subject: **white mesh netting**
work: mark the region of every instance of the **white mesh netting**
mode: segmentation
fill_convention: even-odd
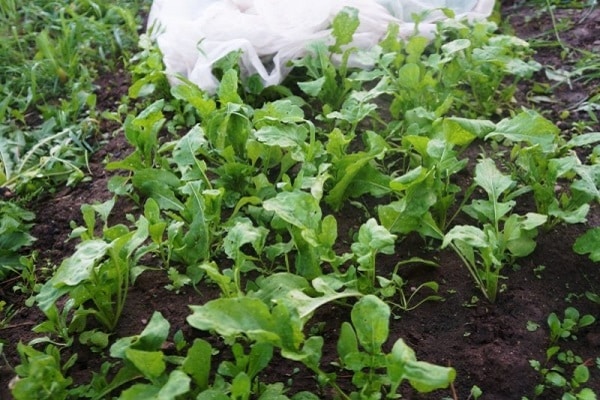
[[[439,8],[447,8],[454,11],[456,19],[479,19],[488,17],[493,10],[494,0],[354,0],[346,1],[324,0],[154,0],[149,17],[148,25],[163,55],[167,73],[172,84],[176,84],[178,75],[184,76],[205,90],[211,92],[216,89],[218,82],[212,73],[214,63],[232,51],[241,50],[240,67],[244,76],[258,74],[265,86],[281,83],[290,70],[289,61],[300,58],[306,54],[308,43],[318,40],[331,40],[331,21],[345,6],[358,9],[360,24],[353,38],[352,46],[362,49],[369,49],[378,43],[385,34],[390,23],[398,23],[401,37],[406,37],[415,33],[415,25],[412,15],[427,12],[417,26],[418,33],[430,37],[435,29],[435,23],[447,17]]]

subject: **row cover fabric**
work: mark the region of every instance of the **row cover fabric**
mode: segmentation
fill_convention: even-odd
[[[290,70],[289,61],[303,57],[306,53],[308,44],[319,40],[331,42],[331,21],[345,7],[352,7],[358,10],[360,25],[355,34],[351,46],[366,50],[377,44],[385,34],[390,23],[397,23],[400,28],[400,37],[406,37],[415,33],[415,24],[412,19],[412,15],[427,12],[424,19],[417,25],[419,33],[430,37],[435,29],[435,23],[447,17],[439,9],[446,8],[455,11],[455,18],[472,20],[487,18],[493,10],[494,0],[352,0],[348,1],[330,0],[154,0],[149,16],[148,29],[157,42],[171,83],[176,84],[180,74],[208,92],[214,92],[219,83],[212,73],[214,63],[231,52],[241,49],[240,68],[245,76],[258,74],[265,86],[280,84]]]

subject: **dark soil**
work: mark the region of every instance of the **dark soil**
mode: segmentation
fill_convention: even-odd
[[[452,251],[441,251],[433,255],[441,267],[408,266],[401,274],[414,286],[432,279],[439,283],[444,302],[429,302],[410,312],[396,312],[397,319],[391,321],[391,340],[402,337],[415,350],[419,359],[453,367],[458,371],[454,388],[428,395],[417,395],[408,387],[404,388],[403,398],[413,399],[468,398],[473,384],[480,387],[486,400],[519,399],[523,396],[532,397],[534,388],[541,378],[528,362],[533,359],[544,362],[549,340],[546,318],[555,311],[561,318],[566,307],[575,306],[580,312],[600,316],[599,305],[590,302],[582,295],[587,291],[600,292],[600,267],[585,257],[574,254],[572,248],[575,239],[591,226],[600,226],[600,213],[597,206],[590,213],[588,225],[559,226],[550,232],[539,234],[536,253],[519,261],[519,266],[506,271],[505,289],[495,304],[487,303],[476,289],[467,271]],[[107,141],[90,160],[91,180],[71,189],[65,189],[33,205],[38,218],[33,233],[38,239],[35,246],[40,253],[39,259],[55,265],[72,254],[76,241],[66,241],[71,231],[70,221],[81,223],[80,204],[106,201],[112,195],[106,190],[109,174],[104,167],[105,159],[123,159],[128,147],[121,131],[111,133],[116,127],[106,124]],[[190,304],[201,304],[219,295],[212,287],[202,288],[201,295],[188,287],[176,294],[163,288],[169,283],[163,271],[147,271],[141,275],[130,290],[127,305],[116,333],[116,338],[140,333],[153,312],[160,311],[171,324],[171,334],[181,328],[188,341],[203,335],[186,324]],[[590,122],[595,131],[600,131],[598,123],[593,124],[588,113],[576,110],[580,104],[598,91],[598,82],[574,81],[570,84],[557,85],[547,95],[551,101],[542,103],[528,102],[533,93],[531,84],[523,85],[518,100],[526,106],[544,111],[549,119],[560,122],[566,136],[571,134],[574,123]],[[519,37],[526,39],[553,39],[550,17],[540,6],[531,8],[521,3],[503,4],[503,17]],[[557,18],[572,21],[571,28],[559,33],[565,45],[595,51],[599,48],[600,10],[596,9],[582,20],[587,10],[556,10]],[[313,376],[298,365],[282,359],[275,359],[262,378],[266,382],[291,382],[290,393],[303,390],[319,393],[322,399],[333,398],[329,390],[320,388]],[[44,319],[37,309],[23,306],[0,335],[7,344],[5,354],[10,365],[18,364],[15,346],[18,341],[27,342],[35,337],[30,328]],[[335,348],[341,323],[348,319],[349,309],[332,306],[318,311],[313,320],[326,323],[320,329],[325,339],[324,365],[334,360]],[[600,357],[600,323],[579,333],[578,340],[560,344],[586,360]],[[75,345],[72,351],[78,353],[79,359],[70,372],[76,383],[88,383],[93,371],[97,371],[103,359],[84,346]],[[539,47],[535,58],[542,64],[567,69],[572,68],[579,55],[575,52],[561,56],[561,47]],[[410,237],[398,245],[396,256],[381,259],[381,274],[394,266],[395,262],[415,255],[413,250],[423,246],[419,238]],[[110,83],[114,93],[99,99],[104,109],[111,109],[127,88],[126,73],[116,83],[114,75],[102,77],[98,85],[105,88]],[[349,207],[337,215],[340,232],[356,231],[362,212]],[[7,385],[13,374],[9,366],[0,361],[0,399],[11,399]],[[9,281],[0,288],[0,293],[9,303],[24,304],[25,297],[13,291]],[[587,385],[600,394],[600,370],[594,367]],[[116,221],[135,209],[123,200],[117,208]],[[338,370],[341,387],[349,387],[351,375]],[[545,392],[543,399],[561,398],[559,393]],[[529,320],[541,327],[534,331],[527,330]],[[540,73],[536,80],[554,85]]]

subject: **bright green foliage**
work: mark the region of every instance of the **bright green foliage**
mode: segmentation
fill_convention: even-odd
[[[319,368],[323,339],[319,337],[305,338],[303,331],[304,321],[298,318],[298,312],[305,307],[302,299],[288,293],[288,289],[302,282],[293,283],[293,275],[287,276],[280,275],[276,282],[264,282],[262,290],[257,293],[263,300],[252,297],[214,300],[202,306],[192,306],[192,312],[187,321],[196,328],[215,331],[230,341],[244,335],[255,343],[249,356],[236,355],[237,362],[244,361],[250,370],[242,371],[251,376],[248,371],[255,371],[257,367],[251,368],[253,359],[263,368],[270,358],[272,346],[279,348],[283,357],[302,362],[339,390],[332,377],[327,377]],[[389,355],[382,353],[382,345],[387,341],[390,312],[389,306],[375,296],[367,295],[358,301],[352,311],[352,325],[343,323],[337,349],[344,367],[354,371],[353,384],[360,389],[360,397],[356,397],[358,392],[351,394],[349,398],[365,398],[380,392],[384,386],[391,386],[390,394],[394,394],[401,383],[407,379],[418,392],[427,392],[448,386],[455,376],[453,368],[440,367],[417,360],[414,353],[400,338]],[[263,301],[272,296],[276,296],[286,295],[286,300],[270,309]],[[219,369],[219,373],[240,376],[240,370],[225,362]],[[382,368],[387,368],[387,375],[380,375],[375,372]],[[242,349],[234,344],[234,354],[238,354]],[[358,343],[364,348],[364,352],[359,350]]]
[[[600,228],[594,228],[589,230],[583,235],[578,238],[574,244],[573,249],[576,253],[581,254],[589,254],[589,258],[593,261],[597,262],[600,261]]]
[[[4,201],[0,201],[0,279],[4,278],[12,271],[17,271],[22,267],[19,261],[19,251],[25,247],[32,244],[36,239],[28,233],[31,226],[31,222],[36,216],[32,213],[25,210],[13,203]]]
[[[567,338],[577,339],[576,334],[578,330],[587,326],[592,325],[595,321],[595,317],[588,315],[581,316],[577,309],[570,307],[564,311],[565,318],[561,322],[555,313],[551,313],[548,318],[548,325],[550,328],[550,336],[551,342],[555,343],[560,339],[569,339]]]
[[[578,310],[573,307],[569,307],[564,312],[565,319],[561,321],[555,313],[551,313],[548,317],[547,322],[550,332],[550,342],[546,352],[546,359],[544,365],[537,360],[529,360],[530,365],[541,375],[542,381],[535,388],[535,398],[542,396],[547,388],[556,388],[563,393],[561,398],[565,400],[592,400],[597,398],[593,390],[584,386],[589,381],[591,376],[588,362],[583,362],[582,358],[574,354],[571,350],[561,351],[560,342],[568,339],[577,340],[576,334],[580,329],[590,326],[596,322],[596,318],[589,314],[581,316]]]
[[[384,53],[380,59],[380,67],[388,72],[390,91],[395,96],[390,108],[393,117],[401,117],[414,108],[427,105],[427,109],[442,114],[450,108],[460,110],[466,117],[489,116],[500,111],[499,103],[504,105],[511,99],[516,88],[516,84],[520,79],[529,77],[536,71],[540,69],[540,65],[532,61],[523,61],[524,56],[530,52],[527,42],[514,37],[495,34],[497,28],[494,23],[485,21],[476,22],[472,28],[452,21],[447,23],[441,23],[439,33],[433,43],[433,51],[426,53],[427,39],[417,36],[411,38],[406,42],[398,42],[395,28],[391,28],[387,38],[382,42]]]
[[[442,247],[451,246],[461,258],[477,285],[488,300],[495,301],[499,288],[500,273],[503,267],[512,263],[514,259],[526,256],[533,252],[536,246],[534,238],[537,234],[537,228],[546,222],[547,216],[534,213],[528,213],[523,216],[510,213],[515,205],[515,200],[502,201],[503,196],[508,195],[516,182],[499,171],[491,159],[484,159],[477,164],[476,169],[474,183],[487,193],[488,199],[475,200],[468,206],[464,207],[464,211],[482,224],[482,228],[470,225],[456,225],[445,235]]]
[[[139,6],[130,1],[127,9],[118,4],[102,0],[63,4],[34,0],[25,3],[8,0],[0,4],[0,57],[3,61],[0,67],[0,123],[0,185],[33,197],[37,190],[63,184],[73,185],[84,178],[83,167],[90,147],[85,141],[92,134],[97,132],[100,118],[96,110],[96,97],[93,81],[100,71],[106,71],[107,67],[114,68],[119,57],[126,56],[135,44],[137,36],[137,23],[134,15]]]
[[[333,160],[333,187],[325,198],[326,202],[335,210],[339,210],[345,200],[349,197],[357,197],[366,193],[381,196],[389,192],[389,178],[377,171],[374,165],[374,160],[383,158],[388,148],[388,144],[378,135],[373,132],[368,131],[365,136],[367,151],[348,154],[334,154]]]
[[[375,398],[382,393],[387,393],[386,398],[396,398],[396,392],[402,382],[407,381],[419,392],[427,392],[447,387],[454,379],[457,373],[451,368],[438,366],[425,362],[417,360],[414,352],[402,339],[398,339],[394,344],[389,354],[383,353],[382,346],[388,339],[389,332],[388,325],[390,314],[389,306],[375,296],[367,295],[355,304],[351,314],[352,324],[343,322],[337,347],[342,366],[346,369],[353,371],[352,383],[361,391],[351,393],[350,398],[355,399],[368,399]],[[378,372],[383,369],[387,371],[385,375]]]
[[[379,225],[375,219],[371,218],[364,224],[359,229],[357,242],[352,244],[351,249],[358,264],[358,271],[365,274],[359,278],[357,285],[362,292],[369,293],[374,293],[377,273],[376,272],[376,257],[378,253],[385,254],[394,254],[396,235],[391,234],[387,229]]]
[[[126,106],[101,116],[94,112],[96,98],[89,79],[99,67],[83,65],[93,42],[100,60],[121,51],[134,36],[135,19],[117,5],[91,0],[67,6],[42,4],[37,0],[17,8],[13,0],[0,5],[0,17],[10,20],[8,37],[17,33],[11,26],[22,26],[26,37],[17,40],[22,49],[34,49],[27,62],[6,64],[12,77],[22,63],[31,72],[17,77],[25,86],[10,86],[0,105],[0,184],[29,195],[43,184],[74,184],[83,178],[87,136],[102,116],[120,124],[133,151],[125,159],[108,162],[107,169],[127,172],[110,179],[109,190],[139,206],[123,225],[108,223],[117,199],[82,207],[83,226],[74,227],[71,237],[80,240],[74,253],[60,265],[34,298],[48,319],[33,329],[46,335],[29,344],[59,342],[69,347],[75,340],[96,350],[110,347],[110,358],[88,385],[72,388],[56,352],[51,346],[43,353],[22,345],[21,385],[14,390],[23,398],[45,398],[36,391],[46,385],[38,376],[52,376],[51,398],[194,399],[287,399],[283,382],[265,384],[259,380],[275,353],[312,371],[318,383],[330,386],[341,399],[397,398],[399,386],[405,381],[421,393],[447,387],[455,379],[455,370],[420,361],[401,338],[388,347],[390,309],[408,311],[429,300],[440,300],[437,282],[425,282],[414,288],[401,276],[400,267],[411,263],[437,267],[437,263],[416,257],[397,261],[402,239],[416,232],[428,249],[449,246],[455,250],[488,300],[495,301],[503,268],[534,251],[537,229],[561,222],[584,223],[591,202],[600,199],[598,164],[586,165],[572,150],[599,142],[597,131],[563,140],[557,127],[534,111],[523,110],[494,123],[509,113],[516,84],[540,68],[526,59],[529,46],[518,38],[495,34],[496,26],[489,22],[441,24],[434,40],[416,36],[400,42],[397,26],[391,26],[381,44],[363,52],[350,46],[361,15],[347,7],[332,22],[332,41],[310,44],[309,55],[297,61],[289,82],[296,80],[299,91],[283,86],[263,88],[255,78],[240,75],[240,52],[233,52],[218,62],[214,69],[221,82],[213,97],[184,79],[171,89],[165,79],[160,52],[145,34],[130,67],[134,82],[129,91],[141,111],[128,114]],[[221,297],[193,307],[187,321],[192,327],[226,338],[221,364],[212,363],[217,350],[201,338],[188,344],[180,330],[173,338],[175,350],[166,350],[171,324],[156,312],[142,333],[111,342],[132,283],[147,267],[140,263],[153,256],[170,281],[167,288],[181,293],[190,285],[199,292],[205,282],[217,284]],[[339,365],[355,386],[348,395],[339,385],[337,374],[322,365],[324,338],[304,331],[318,308],[353,302],[351,321],[342,323],[338,345]],[[510,176],[485,157],[475,168],[473,186],[461,191],[470,171],[462,152],[480,140],[493,140],[511,148]],[[590,371],[571,354],[550,348],[547,357],[573,364],[572,377],[557,369],[546,371],[547,383],[571,388],[569,393],[586,399]],[[26,231],[32,216],[7,204],[0,226],[10,257],[32,242]],[[563,322],[554,316],[548,322],[555,338],[568,336],[594,321],[569,310]],[[594,229],[575,243],[575,250],[594,258]],[[514,213],[521,195],[532,191],[538,212]],[[350,232],[337,232],[348,207],[359,206],[365,215],[343,224]],[[27,111],[36,106],[46,123],[27,131]],[[45,86],[69,99],[43,104],[52,96],[39,90]],[[368,70],[351,70],[349,57],[374,66]],[[475,223],[453,226],[454,218],[464,211]],[[3,43],[0,47],[12,61],[16,51]],[[86,328],[91,315],[104,330]],[[317,395],[302,392],[291,399],[317,399]],[[589,159],[593,163],[599,153],[595,149]]]
[[[38,306],[47,314],[56,308],[55,303],[61,296],[68,295],[74,300],[74,306],[79,307],[74,318],[83,318],[82,323],[84,327],[86,315],[93,315],[109,332],[115,328],[124,306],[130,282],[144,269],[138,264],[142,256],[154,250],[152,247],[142,246],[148,237],[148,222],[143,216],[137,221],[135,229],[131,230],[124,225],[106,226],[106,219],[115,201],[109,201],[103,205],[98,205],[95,210],[91,206],[83,207],[84,220],[88,225],[75,230],[85,239],[77,247],[76,253],[64,260],[52,278],[45,283],[37,296]],[[95,212],[103,218],[105,224],[101,238],[94,238]],[[85,308],[84,303],[92,301],[94,308]]]
[[[34,196],[44,186],[52,186],[63,183],[73,185],[81,181],[84,176],[82,168],[85,162],[85,153],[89,148],[83,141],[88,132],[79,127],[61,127],[55,118],[50,118],[37,128],[27,131],[15,128],[9,125],[3,125],[0,114],[0,186],[11,188],[18,192],[24,192]],[[75,99],[83,97],[89,106],[94,106],[95,99],[89,93],[83,93]]]
[[[296,191],[292,192],[283,192],[272,198],[265,201],[262,205],[266,211],[272,211],[279,218],[289,224],[287,227],[298,252],[296,260],[296,272],[301,276],[311,279],[321,275],[320,258],[321,248],[318,241],[319,237],[322,233],[321,221],[322,215],[318,202],[312,195],[301,191]]]
[[[17,347],[18,352],[21,359],[21,363],[15,370],[19,377],[14,386],[12,393],[15,400],[28,400],[32,399],[51,400],[62,400],[68,398],[68,389],[72,383],[72,379],[64,376],[65,372],[73,365],[76,359],[76,355],[72,356],[65,364],[61,366],[60,354],[58,348],[53,345],[48,345],[44,351],[39,351],[30,346],[19,343]]]
[[[556,126],[535,112],[530,111],[520,113],[514,118],[501,121],[494,132],[490,133],[487,137],[504,138],[516,144],[510,154],[515,166],[514,176],[528,186],[521,188],[521,192],[532,191],[538,212],[549,216],[549,227],[563,221],[569,223],[584,223],[590,207],[589,203],[599,198],[597,171],[596,166],[583,164],[573,149],[595,143],[600,139],[596,133],[589,133],[577,136],[566,142],[558,135],[559,131]]]

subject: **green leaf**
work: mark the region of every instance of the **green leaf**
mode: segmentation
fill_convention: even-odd
[[[597,400],[597,398],[596,394],[593,389],[587,388],[582,388],[580,392],[577,395],[577,400]]]
[[[512,180],[509,176],[503,175],[497,168],[493,160],[487,158],[480,161],[476,166],[474,182],[485,190],[491,200],[498,201],[503,192],[504,192],[513,186],[516,182]]]
[[[270,146],[278,146],[284,148],[293,148],[302,146],[306,140],[308,133],[308,131],[306,127],[299,125],[285,125],[282,124],[278,125],[266,125],[254,132],[254,135],[257,140]]]
[[[223,393],[223,390],[215,389],[209,389],[207,390],[202,392],[197,396],[195,400],[231,400],[231,398],[230,397]]]
[[[341,46],[351,43],[354,34],[360,23],[358,15],[358,11],[356,8],[344,7],[335,17],[332,24],[333,29],[332,34],[335,39],[335,44],[330,49],[331,52],[336,53],[341,53]]]
[[[567,382],[565,378],[559,373],[554,371],[550,371],[545,377],[546,381],[556,387],[563,388],[566,386]]]
[[[369,92],[352,92],[342,105],[342,110],[329,113],[326,117],[332,119],[338,119],[343,120],[351,124],[357,124],[378,108],[377,105],[370,102],[371,98]]]
[[[51,280],[56,285],[61,285],[74,286],[89,278],[91,273],[97,262],[105,256],[106,252],[110,245],[102,240],[89,240],[83,242],[77,246],[76,252],[62,263]]]
[[[593,261],[600,262],[600,227],[596,227],[589,230],[584,234],[578,238],[575,242],[573,246],[573,250],[578,254],[584,255],[589,253],[589,258]]]
[[[591,199],[600,200],[600,164],[595,164],[593,165],[579,165],[575,167],[575,170],[580,177],[580,178],[573,182],[570,189],[579,191],[583,193]]]
[[[251,381],[247,374],[242,372],[235,376],[231,385],[231,395],[233,399],[249,399],[251,394]]]
[[[468,225],[457,225],[452,228],[445,236],[443,241],[442,248],[446,247],[453,241],[459,240],[467,244],[472,247],[481,248],[489,247],[489,243],[487,242],[485,233],[480,229],[474,226]]]
[[[261,254],[268,232],[268,229],[262,227],[255,227],[249,219],[244,218],[244,219],[237,221],[234,226],[230,228],[223,242],[223,249],[230,259],[237,261],[242,257],[243,257],[242,248],[245,244],[251,244],[257,254]]]
[[[248,360],[247,373],[250,379],[254,379],[258,374],[268,366],[273,356],[273,346],[268,343],[255,343],[251,348],[250,352],[248,356]]]
[[[413,63],[409,63],[404,65],[398,70],[396,79],[398,84],[402,89],[409,90],[418,90],[420,86],[421,82],[421,69],[417,64]]]
[[[395,241],[397,237],[396,235],[392,234],[384,227],[378,224],[374,218],[371,218],[359,228],[358,242],[351,244],[352,251],[358,256],[357,261],[362,265],[370,264],[370,260],[375,253],[393,254],[395,250]]]
[[[156,399],[159,389],[157,386],[145,384],[136,384],[122,392],[118,399],[125,400],[153,399]]]
[[[142,332],[138,335],[118,339],[110,348],[110,356],[116,358],[125,358],[125,353],[127,349],[132,348],[138,350],[151,352],[160,350],[168,336],[170,327],[170,323],[164,318],[160,312],[155,311],[147,325]]]
[[[153,379],[158,377],[166,370],[166,364],[164,360],[164,354],[160,351],[150,351],[138,350],[131,348],[127,348],[125,351],[125,356],[146,378]]]
[[[389,147],[386,141],[380,136],[372,132],[367,132],[366,137],[369,148],[368,152],[362,152],[354,153],[343,156],[333,164],[336,171],[335,176],[336,183],[325,198],[326,202],[335,210],[339,210],[348,195],[348,189],[357,177],[364,179],[370,175],[377,176],[372,174],[360,175],[363,169],[373,160],[377,158],[382,158]],[[376,187],[381,180],[378,176],[378,181],[373,183]]]
[[[299,228],[318,229],[318,225],[322,218],[322,214],[317,200],[311,194],[300,191],[295,191],[291,192],[284,192],[278,193],[276,197],[264,201],[263,206],[265,210],[274,212],[279,217],[285,221]]]
[[[216,108],[216,104],[214,100],[206,97],[205,95],[195,84],[188,82],[189,83],[179,84],[171,87],[171,94],[177,99],[184,100],[192,105],[198,112],[203,119],[206,119]]]
[[[369,353],[374,355],[381,353],[381,347],[388,337],[389,331],[389,318],[391,313],[388,305],[374,295],[367,295],[359,300],[353,307],[351,313],[351,319],[359,342],[365,349]]]
[[[182,366],[182,370],[191,376],[196,386],[201,390],[208,389],[210,372],[211,371],[212,347],[208,342],[202,339],[195,339],[187,354]]]
[[[471,41],[467,39],[456,39],[441,46],[442,51],[447,55],[451,55],[469,48],[471,45]]]
[[[549,153],[555,150],[557,146],[557,141],[560,130],[557,126],[534,111],[527,110],[512,118],[504,119],[497,124],[495,131],[487,135],[485,139],[492,138],[501,137],[518,143],[523,141],[532,145],[539,145],[544,152]]]
[[[317,98],[321,92],[326,82],[326,78],[324,76],[319,78],[312,81],[302,82],[298,82],[298,86],[303,92],[312,97]]]
[[[208,144],[205,134],[201,126],[196,125],[189,130],[187,134],[177,141],[173,150],[173,159],[180,167],[183,166],[198,165],[199,161],[196,155],[199,151],[201,149]]]
[[[290,99],[283,99],[272,102],[266,103],[261,109],[255,110],[254,119],[255,124],[270,122],[289,124],[304,122],[304,112],[301,107]]]
[[[408,380],[412,387],[421,393],[426,393],[431,391],[448,387],[454,380],[456,376],[456,371],[452,368],[439,366],[425,362],[417,360],[414,351],[407,346],[402,339],[398,339],[395,343],[390,354],[387,356],[387,366],[388,374],[393,383],[393,387],[397,387],[404,380]]]
[[[600,142],[600,132],[588,132],[590,133],[581,134],[574,137],[569,140],[566,144],[566,146],[571,148],[574,147],[580,147],[589,145],[595,143]]]
[[[308,281],[304,277],[294,274],[286,272],[282,272],[258,278],[255,283],[256,283],[259,289],[251,294],[251,296],[259,299],[266,304],[270,304],[279,299],[285,298],[288,293],[293,290],[297,290],[304,291],[310,288]]]
[[[234,338],[243,334],[255,341],[271,343],[277,346],[281,346],[281,339],[277,332],[277,327],[280,322],[274,319],[267,305],[258,299],[250,298],[227,298],[213,300],[201,306],[190,306],[192,313],[187,319],[188,323],[195,328],[206,331],[213,330],[226,338]]]
[[[141,193],[156,200],[162,209],[166,209],[180,211],[184,209],[184,207],[180,200],[175,195],[174,190],[179,187],[181,183],[175,174],[169,171],[161,169],[148,169],[137,170],[132,178],[132,182],[135,187],[139,189]]]
[[[228,69],[224,74],[217,92],[218,97],[220,102],[225,105],[229,103],[242,104],[244,103],[238,93],[238,72],[234,69]]]
[[[340,331],[340,335],[337,344],[337,350],[340,360],[344,363],[347,356],[353,353],[358,353],[358,343],[355,332],[351,324],[347,322],[343,322]]]
[[[455,117],[448,118],[444,118],[442,124],[442,129],[444,134],[444,138],[450,143],[457,146],[468,146],[475,138],[482,138],[489,133],[495,130],[496,126],[494,123],[488,120],[478,120]]]
[[[575,379],[579,384],[584,383],[585,383],[589,380],[590,376],[589,370],[587,366],[582,364],[576,367],[573,372],[573,379]]]
[[[278,300],[285,302],[285,304],[296,309],[300,318],[305,321],[313,315],[317,308],[340,299],[350,297],[359,297],[363,294],[354,290],[345,290],[341,292],[335,292],[333,291],[324,295],[316,297],[311,297],[298,289],[294,289],[286,293],[286,295]]]

